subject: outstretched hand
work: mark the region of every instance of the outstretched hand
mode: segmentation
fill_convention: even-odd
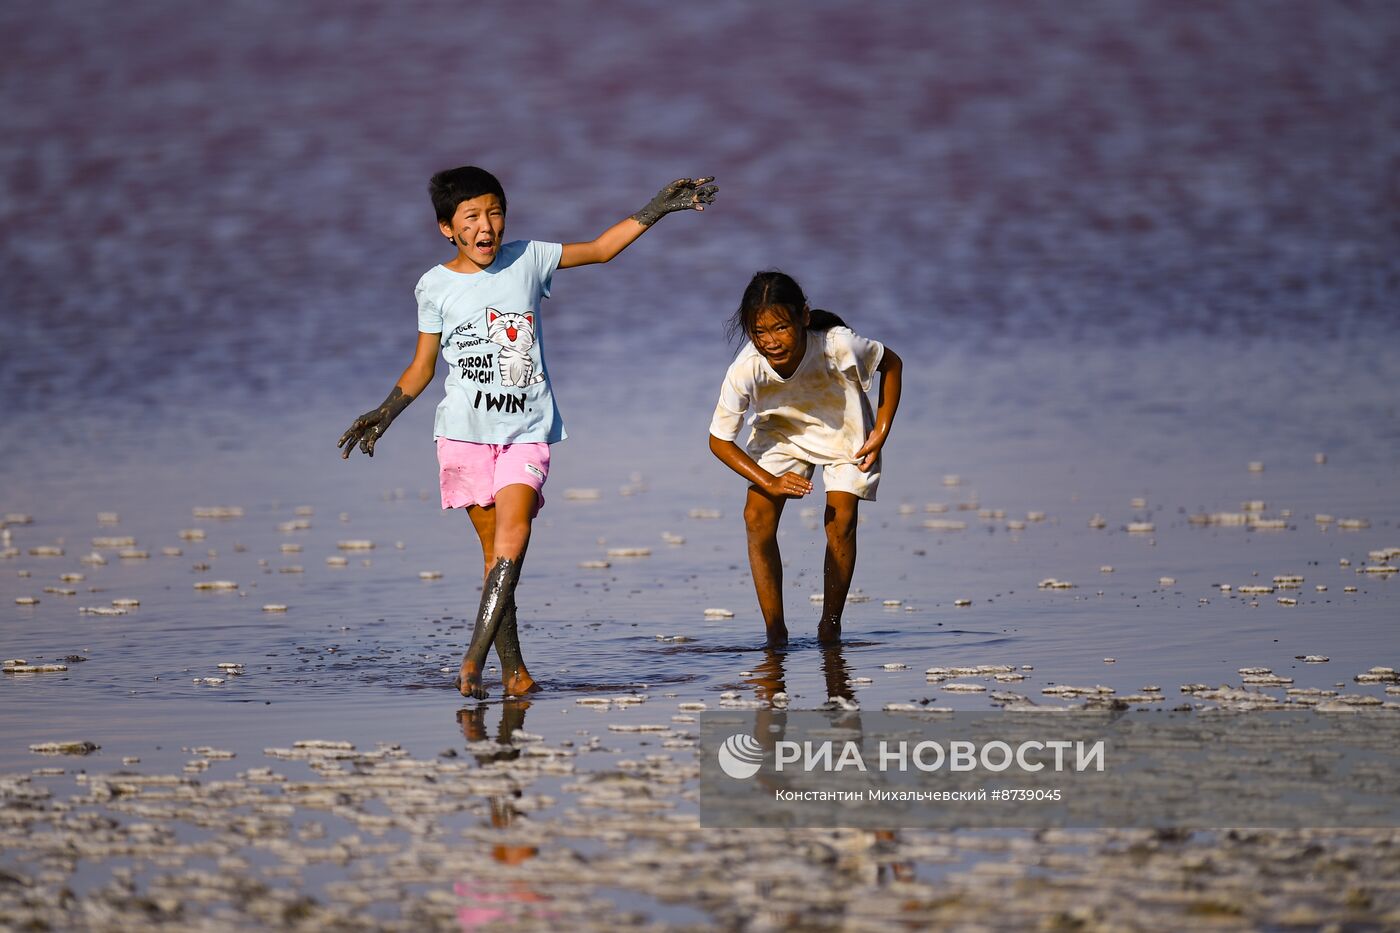
[[[405,394],[400,386],[396,385],[394,389],[379,407],[358,417],[342,436],[337,445],[342,449],[342,459],[347,459],[357,444],[362,452],[373,458],[375,444],[393,421],[413,399],[413,396]]]
[[[364,453],[373,458],[375,441],[387,430],[388,422],[379,408],[362,415],[354,421],[350,427],[342,436],[337,445],[342,449],[342,459],[348,459],[357,444]]]
[[[714,177],[692,178],[677,179],[659,191],[646,206],[631,217],[645,226],[649,226],[668,213],[681,210],[703,211],[705,205],[713,203],[718,187],[712,184]]]

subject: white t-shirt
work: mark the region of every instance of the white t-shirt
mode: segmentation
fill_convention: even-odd
[[[855,463],[854,454],[863,444],[874,424],[868,393],[884,352],[883,344],[860,337],[845,327],[808,331],[805,353],[796,371],[784,380],[750,342],[745,344],[727,371],[709,431],[720,440],[736,440],[747,412],[751,415],[753,430],[746,447],[755,460],[770,450],[813,464]]]
[[[446,393],[435,414],[434,437],[493,444],[561,441],[567,436],[553,397],[544,357],[544,336],[540,312],[542,299],[549,296],[552,275],[561,259],[561,244],[535,241],[514,241],[504,244],[491,266],[475,273],[458,273],[438,264],[421,277],[416,288],[419,332],[440,334],[440,345],[449,369],[444,382]]]

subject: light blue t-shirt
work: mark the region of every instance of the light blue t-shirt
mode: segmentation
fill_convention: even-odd
[[[456,440],[496,444],[539,442],[554,443],[567,437],[554,400],[544,360],[541,301],[550,295],[551,278],[561,258],[561,244],[532,241],[514,241],[504,244],[490,268],[474,273],[458,273],[438,264],[423,275],[416,286],[419,332],[440,334],[440,345],[449,370],[445,380],[445,396],[436,411],[433,435]]]

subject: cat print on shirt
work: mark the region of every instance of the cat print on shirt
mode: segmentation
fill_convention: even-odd
[[[533,315],[498,311],[488,307],[488,339],[502,348],[498,355],[499,368],[503,387],[522,387],[544,382],[544,373],[535,371],[535,363],[528,354],[535,342]]]

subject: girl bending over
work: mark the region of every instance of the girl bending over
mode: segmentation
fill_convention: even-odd
[[[709,448],[720,460],[749,482],[744,514],[752,575],[771,647],[788,642],[782,599],[782,568],[776,534],[786,499],[807,496],[816,466],[821,465],[826,497],[824,521],[827,543],[824,565],[824,603],[817,637],[823,645],[840,640],[842,612],[855,568],[858,507],[861,500],[874,500],[880,476],[880,451],[887,438],[900,399],[902,362],[892,349],[857,335],[835,314],[811,309],[796,280],[776,270],[754,275],[726,329],[730,337],[739,332],[749,339],[727,371],[710,428]],[[746,413],[753,416],[753,430],[744,449],[735,443]],[[872,413],[867,394],[877,372],[881,374],[878,408]]]

